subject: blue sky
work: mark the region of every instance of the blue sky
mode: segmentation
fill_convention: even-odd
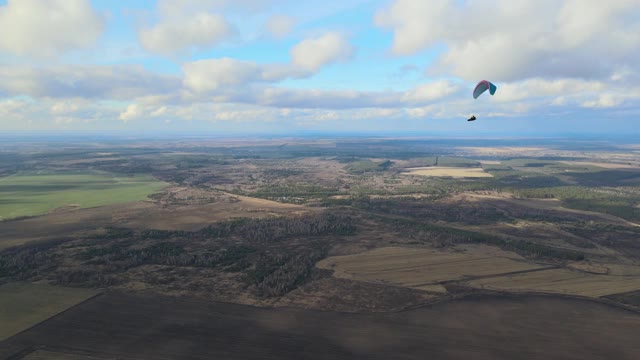
[[[146,0],[120,2],[104,0],[0,0],[0,131],[42,132],[79,131],[226,133],[379,132],[485,134],[563,134],[568,132],[640,134],[640,3],[636,0],[352,0],[314,2],[285,0]],[[485,93],[475,101],[470,95],[474,85],[485,78],[499,86],[495,97]],[[480,119],[472,124],[465,121],[473,113]]]

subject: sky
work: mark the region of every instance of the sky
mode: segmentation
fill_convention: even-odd
[[[45,133],[69,132],[182,133],[202,134],[247,133],[260,134],[347,133],[414,134],[445,133],[462,134],[521,134],[612,133],[640,135],[640,0],[334,0],[312,1],[290,0],[0,0],[0,132]],[[494,97],[486,93],[474,100],[471,94],[477,82],[486,78],[498,87]],[[473,123],[465,121],[472,113],[479,119]]]

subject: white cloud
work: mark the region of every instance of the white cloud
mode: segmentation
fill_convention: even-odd
[[[165,15],[186,14],[190,14],[203,11],[218,11],[232,9],[236,9],[254,11],[263,10],[275,5],[286,2],[285,0],[158,0],[157,7],[161,13]]]
[[[166,114],[167,112],[167,108],[166,106],[162,106],[158,108],[150,113],[150,116],[153,117],[160,117]]]
[[[534,78],[523,81],[501,84],[494,97],[495,101],[502,102],[508,102],[528,99],[540,97],[557,96],[572,96],[576,94],[592,94],[603,90],[607,88],[607,84],[600,81],[588,81],[584,80],[567,78],[550,80],[539,78]]]
[[[586,101],[581,104],[582,107],[591,108],[610,108],[615,107],[619,105],[623,102],[623,99],[612,94],[601,94],[597,100]]]
[[[410,108],[406,109],[406,112],[409,117],[414,118],[423,118],[434,113],[436,107],[432,106],[426,106],[424,107],[420,107]]]
[[[86,105],[86,101],[82,99],[68,99],[70,100],[58,101],[54,102],[50,107],[50,113],[53,115],[65,115],[77,113],[82,107]]]
[[[355,48],[347,40],[343,34],[336,32],[329,32],[321,36],[306,39],[294,46],[291,50],[291,60],[293,64],[307,70],[316,71],[326,65],[338,62],[344,62],[350,59],[355,53]]]
[[[253,62],[236,60],[231,58],[222,58],[218,59],[213,59],[201,60],[183,64],[182,68],[185,75],[184,80],[184,84],[189,88],[197,92],[205,92],[218,90],[226,86],[233,86],[256,80],[260,80],[262,74],[262,70],[259,65]]]
[[[395,0],[389,6],[379,10],[373,20],[378,27],[394,31],[392,50],[396,55],[410,55],[442,43],[447,47],[431,71],[435,73],[445,72],[471,81],[480,78],[487,78],[497,81],[512,81],[535,77],[560,77],[607,78],[622,65],[639,68],[640,43],[640,3],[636,0],[613,0],[609,1],[589,0],[473,0],[462,2],[451,0]]]
[[[29,66],[8,66],[0,67],[0,93],[5,93],[11,96],[27,95],[36,98],[88,98],[129,100],[136,97],[173,92],[180,87],[180,81],[177,77],[157,74],[149,71],[140,66],[119,65],[115,66],[99,66],[61,65],[41,68]]]
[[[22,56],[54,56],[70,50],[87,48],[95,44],[104,29],[105,19],[92,8],[89,0],[8,0],[7,4],[0,7],[0,51]]]
[[[137,119],[143,116],[144,115],[142,109],[139,105],[135,104],[131,104],[127,106],[126,110],[120,113],[118,118],[124,122],[127,122],[131,120]]]
[[[430,83],[419,85],[405,93],[403,99],[407,101],[432,101],[438,99],[444,98],[459,90],[459,87],[451,82],[446,80],[439,81],[435,81]]]
[[[276,82],[288,78],[298,78],[308,76],[308,72],[302,71],[283,64],[259,64],[254,62],[237,60],[230,58],[220,58],[218,59],[212,59],[200,60],[183,64],[182,68],[185,75],[184,79],[184,83],[186,87],[198,93],[221,91],[231,91],[235,87],[256,82]]]
[[[4,117],[7,116],[20,114],[29,104],[28,102],[22,99],[14,99],[10,98],[5,100],[0,100],[0,116]]]
[[[271,16],[265,25],[266,30],[274,37],[278,39],[282,39],[289,35],[292,31],[296,23],[295,19],[291,17],[286,15],[279,14]]]
[[[150,28],[140,30],[139,35],[140,41],[143,47],[152,52],[169,56],[184,52],[193,49],[205,49],[214,47],[223,41],[233,36],[236,32],[233,26],[222,16],[218,14],[200,13],[190,17],[181,17],[169,18]]]

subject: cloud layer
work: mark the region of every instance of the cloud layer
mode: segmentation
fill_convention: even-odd
[[[317,128],[346,121],[391,126],[429,126],[428,120],[457,120],[473,113],[485,119],[597,118],[610,120],[640,113],[640,3],[636,0],[430,0],[393,0],[382,3],[330,0],[312,5],[290,0],[157,0],[151,7],[115,5],[99,10],[88,0],[10,0],[0,8],[0,35],[0,54],[0,130],[54,126],[134,126],[153,123],[168,124],[201,122],[206,124],[251,123],[253,127]],[[470,95],[476,81],[487,78],[498,84],[498,93],[474,100]]]
[[[601,78],[609,76],[619,67],[625,65],[639,69],[640,43],[640,5],[637,0],[569,0],[565,1],[549,0],[528,1],[520,0],[470,0],[461,3],[453,0],[423,1],[419,0],[396,0],[376,13],[375,22],[378,27],[393,32],[392,53],[399,55],[413,54],[442,43],[447,47],[433,71],[446,71],[455,76],[468,80],[486,77],[498,81],[512,81],[535,77],[562,77]]]
[[[54,56],[69,50],[88,48],[94,45],[99,37],[103,33],[105,25],[105,18],[93,9],[88,0],[9,0],[5,6],[0,6],[0,48],[0,52],[24,56]]]

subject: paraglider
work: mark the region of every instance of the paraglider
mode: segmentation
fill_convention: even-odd
[[[497,87],[492,83],[486,80],[481,80],[476,86],[473,92],[473,98],[476,99],[483,93],[488,90],[489,90],[490,95],[494,95],[497,89]],[[476,119],[475,115],[473,115],[466,121],[475,121]]]
[[[486,80],[481,80],[476,86],[473,92],[473,98],[476,99],[483,93],[484,93],[488,88],[492,97],[495,93],[497,88],[494,84]]]

